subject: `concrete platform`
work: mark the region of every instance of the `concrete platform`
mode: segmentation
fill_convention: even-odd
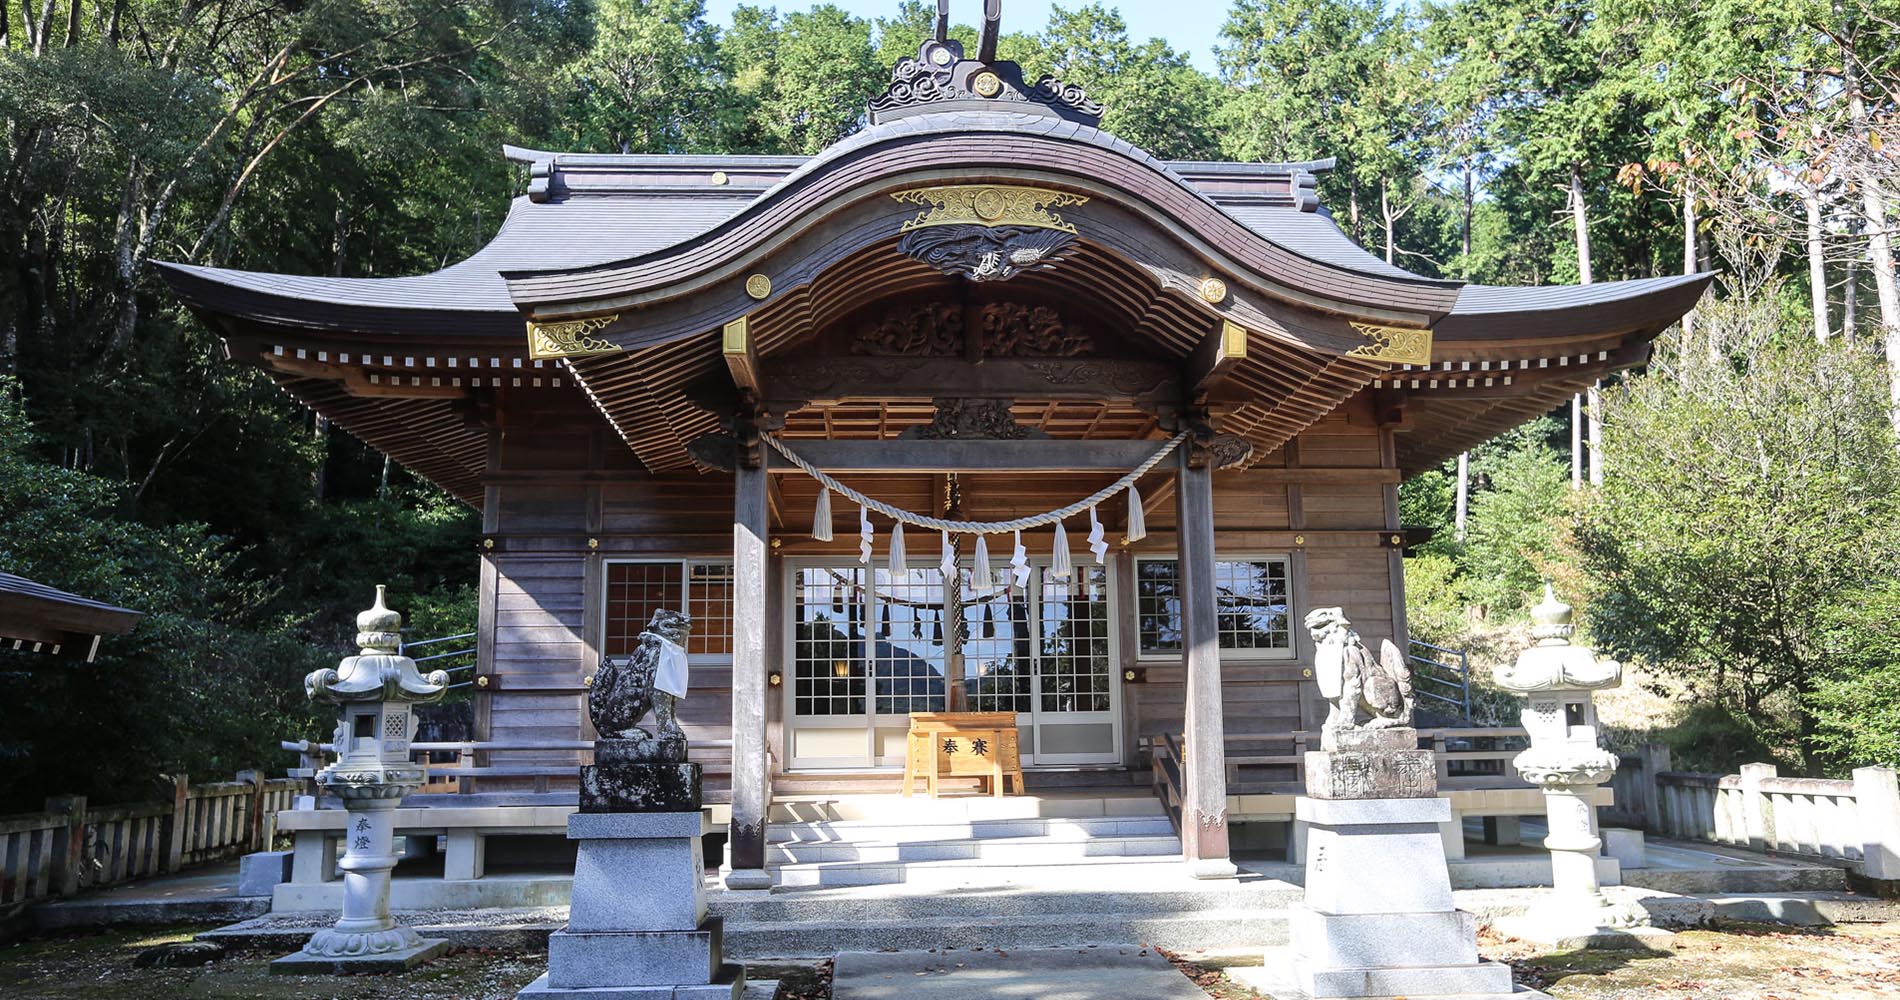
[[[1131,944],[1093,948],[999,952],[994,950],[878,953],[847,952],[836,956],[833,978],[832,1000],[1003,1000],[1007,998],[1034,998],[1038,1000],[1206,1000],[1206,993],[1154,951]]]
[[[407,971],[445,954],[451,947],[446,940],[423,938],[418,944],[405,950],[374,955],[344,956],[313,955],[301,950],[272,961],[268,969],[272,975],[377,975]]]
[[[238,896],[238,862],[232,861],[173,875],[151,878],[31,906],[28,916],[35,929],[45,931],[110,926],[238,921],[268,913],[270,899]]]

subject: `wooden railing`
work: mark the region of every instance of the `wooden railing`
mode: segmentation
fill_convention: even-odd
[[[591,755],[595,743],[581,740],[504,740],[500,741],[423,741],[410,744],[412,759],[424,766],[428,776],[427,783],[418,791],[423,794],[467,794],[477,791],[479,782],[496,779],[526,780],[538,794],[550,791],[553,780],[575,780],[579,763],[484,764],[482,755],[495,752],[560,752]],[[289,772],[295,777],[308,779],[321,769],[335,750],[334,744],[311,741],[283,741],[281,748],[300,754],[299,766]],[[719,776],[729,764],[731,740],[693,740],[689,742],[690,758],[703,766],[709,778]],[[453,761],[435,761],[434,756],[454,754]]]
[[[274,837],[276,812],[290,807],[301,783],[292,779],[265,779],[257,772],[244,772],[237,781],[190,785],[185,775],[174,776],[171,801],[89,807],[83,796],[49,798],[44,812],[0,817],[0,906],[71,895],[85,889],[122,883],[268,847]]]

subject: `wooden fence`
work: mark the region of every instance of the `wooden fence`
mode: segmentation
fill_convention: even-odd
[[[0,906],[75,894],[81,890],[112,885],[267,848],[274,837],[276,812],[290,808],[302,783],[292,779],[267,779],[257,772],[241,772],[234,781],[190,785],[185,775],[174,776],[170,801],[91,807],[82,795],[48,799],[45,812],[0,817]]]
[[[1877,879],[1900,879],[1900,788],[1893,769],[1874,767],[1855,770],[1852,780],[1781,777],[1773,764],[1746,764],[1734,775],[1673,771],[1667,748],[1649,744],[1639,754],[1623,756],[1613,781],[1617,805],[1603,814],[1606,822],[1641,828],[1668,837],[1832,862]]]

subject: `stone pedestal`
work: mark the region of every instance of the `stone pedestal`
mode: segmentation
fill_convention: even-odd
[[[1436,774],[1431,752],[1417,749],[1417,732],[1407,727],[1327,732],[1323,750],[1307,754],[1309,794],[1296,800],[1296,818],[1307,827],[1305,899],[1290,912],[1290,945],[1267,951],[1262,969],[1231,971],[1264,992],[1283,998],[1500,997],[1514,993],[1508,966],[1479,961],[1475,917],[1455,909],[1440,827],[1451,819],[1450,803],[1436,796]]]
[[[703,814],[696,812],[578,813],[570,817],[568,837],[578,844],[568,926],[549,937],[549,972],[519,993],[520,998],[574,998],[578,1000],[737,1000],[744,988],[744,969],[722,962],[720,920],[706,911],[702,846]]]

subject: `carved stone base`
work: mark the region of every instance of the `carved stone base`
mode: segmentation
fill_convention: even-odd
[[[682,732],[664,732],[657,736],[636,728],[628,738],[602,738],[595,741],[595,765],[607,767],[648,764],[681,764],[687,761],[687,740]]]
[[[273,974],[298,975],[351,975],[402,972],[445,954],[450,946],[448,940],[421,938],[411,927],[399,926],[389,930],[372,934],[345,934],[331,930],[318,931],[304,949],[270,962],[269,971]]]
[[[1339,800],[1428,798],[1436,796],[1436,763],[1432,751],[1417,748],[1417,731],[1408,727],[1327,730],[1322,737],[1325,749],[1306,753],[1307,793],[1310,798]]]
[[[589,765],[581,768],[579,812],[586,813],[696,812],[702,808],[702,766],[696,763],[661,764],[617,763]]]

